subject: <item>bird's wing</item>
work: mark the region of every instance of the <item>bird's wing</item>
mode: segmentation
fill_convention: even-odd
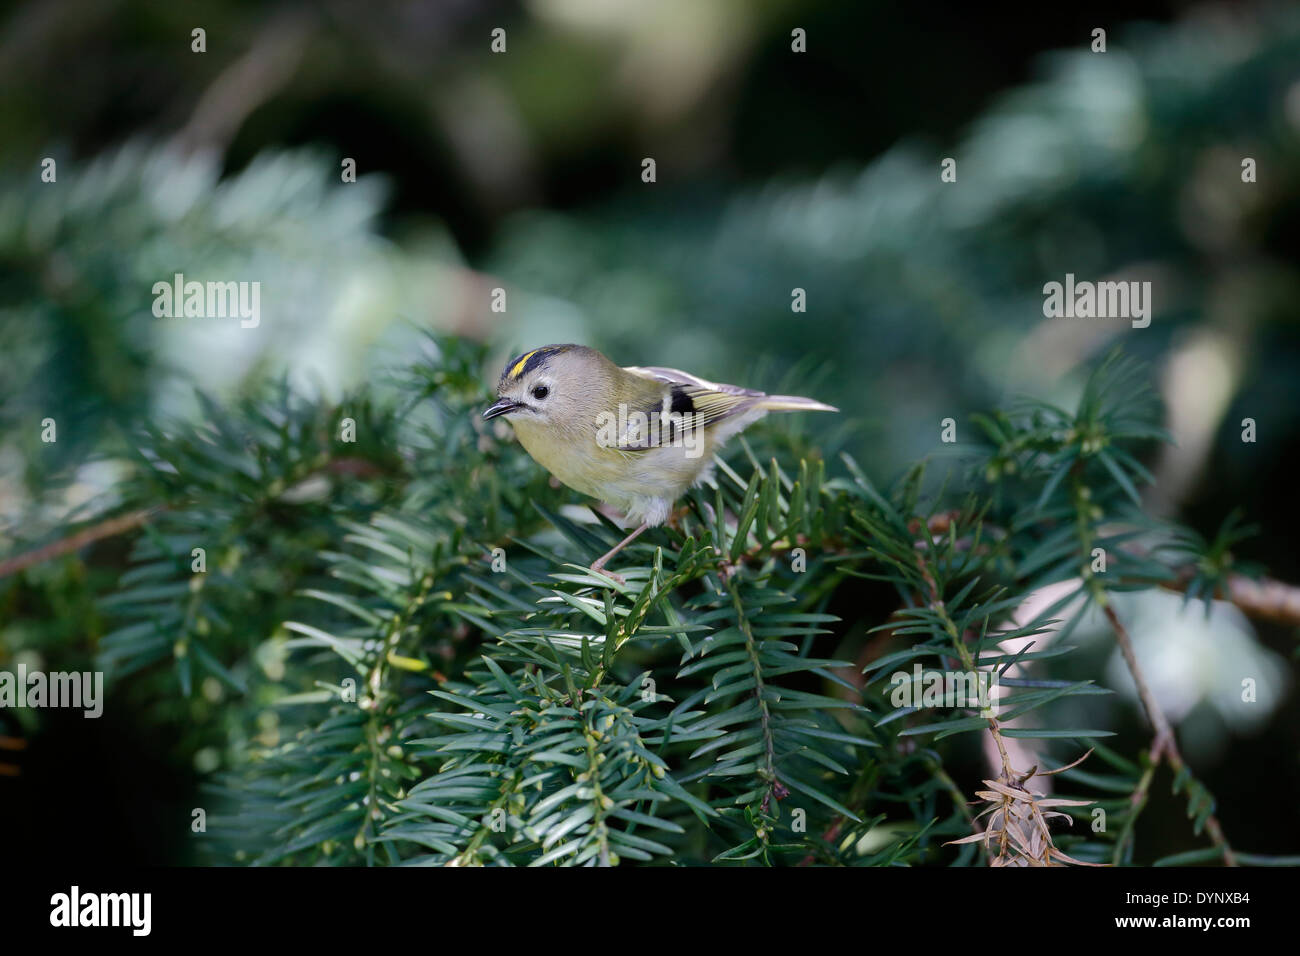
[[[675,369],[660,367],[628,367],[623,370],[640,377],[662,383],[666,388],[653,408],[643,409],[648,414],[659,415],[665,409],[679,415],[677,428],[703,428],[748,411],[768,397],[765,393],[725,384],[714,383]]]
[[[643,377],[670,384],[689,385],[708,390],[752,397],[763,397],[764,393],[726,384],[714,383],[678,369],[663,367],[625,367],[624,371]]]

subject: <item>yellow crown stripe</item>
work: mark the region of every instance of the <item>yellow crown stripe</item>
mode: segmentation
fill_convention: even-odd
[[[510,372],[510,378],[518,377],[522,372],[523,368],[531,357],[538,353],[542,349],[536,349],[522,356],[513,367]]]

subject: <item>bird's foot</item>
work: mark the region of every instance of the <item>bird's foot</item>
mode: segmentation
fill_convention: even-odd
[[[689,505],[684,505],[671,513],[666,521],[666,525],[673,530],[680,530],[680,524],[682,519],[690,513],[691,509]]]
[[[589,570],[595,573],[611,579],[621,585],[626,585],[626,580],[623,576],[608,570],[604,568],[604,561],[597,561],[590,566]]]

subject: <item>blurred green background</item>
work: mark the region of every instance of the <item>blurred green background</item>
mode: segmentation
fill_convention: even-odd
[[[85,509],[111,506],[124,432],[133,422],[199,415],[194,387],[231,397],[284,374],[299,389],[335,395],[416,358],[423,328],[491,342],[490,382],[509,353],[550,342],[585,341],[624,364],[683,366],[712,379],[815,395],[846,410],[837,421],[805,422],[885,481],[922,456],[943,458],[938,426],[1022,391],[1069,402],[1085,364],[1116,344],[1147,360],[1177,445],[1155,461],[1149,507],[1209,534],[1238,505],[1264,530],[1239,550],[1283,580],[1300,581],[1293,463],[1300,435],[1300,22],[1295,4],[1092,3],[1077,12],[939,2],[912,8],[883,3],[723,0],[170,4],[79,0],[5,5],[0,28],[0,559],[50,540]],[[1284,660],[1295,657],[1295,632],[1218,617],[1199,631],[1174,605],[1135,608],[1150,648],[1170,648],[1170,707],[1184,719],[1185,748],[1222,801],[1225,827],[1263,850],[1296,850],[1300,823],[1293,812],[1264,824],[1249,799],[1263,774],[1296,806],[1300,704]],[[101,789],[121,832],[95,834],[99,852],[152,861],[177,858],[153,821],[183,811],[200,766],[139,703],[125,703],[100,722],[46,722],[16,781],[0,778],[0,797],[35,813],[75,812],[78,781]],[[86,603],[94,573],[72,561],[44,571],[44,603],[13,580],[0,582],[0,668],[22,660],[73,667],[105,627]],[[1152,281],[1153,323],[1044,318],[1042,285],[1065,276]],[[151,287],[180,271],[187,279],[260,281],[262,321],[255,330],[228,319],[156,319]],[[1211,686],[1219,652],[1255,656],[1273,691],[1258,722],[1235,723]],[[99,564],[125,560],[120,543],[97,546]],[[40,421],[57,420],[58,443],[41,443]],[[1259,423],[1256,444],[1239,440],[1243,417]],[[943,158],[957,160],[957,182],[940,182]],[[1090,51],[1094,27],[1107,30],[1106,53]],[[1241,182],[1242,158],[1256,160],[1257,182]],[[807,312],[791,312],[793,289],[806,290]],[[807,53],[791,52],[793,30],[806,31]],[[43,159],[56,160],[57,182],[41,181]],[[359,179],[343,183],[340,163],[351,158]],[[656,182],[641,180],[644,158],[656,160]],[[206,31],[206,53],[192,51],[193,29]],[[491,310],[494,288],[506,290],[506,311]],[[506,52],[490,49],[495,28],[505,29]]]

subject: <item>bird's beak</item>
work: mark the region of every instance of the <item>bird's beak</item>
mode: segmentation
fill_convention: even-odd
[[[523,407],[523,404],[510,399],[502,398],[483,412],[483,420],[491,419],[511,412],[519,408]]]

